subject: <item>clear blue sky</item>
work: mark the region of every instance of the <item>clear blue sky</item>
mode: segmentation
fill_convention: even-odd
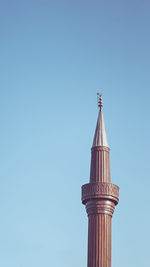
[[[86,266],[87,256],[87,218],[85,208],[81,203],[80,190],[82,184],[89,182],[90,156],[90,150],[96,125],[98,111],[96,101],[96,94],[99,88],[103,90],[104,116],[108,140],[111,150],[111,174],[112,182],[120,186],[120,201],[113,216],[112,235],[112,267],[145,267],[149,266],[150,230],[150,206],[150,160],[149,156],[150,140],[150,12],[150,2],[142,0],[95,1],[83,0],[69,1],[33,0],[15,1],[0,0],[0,178],[0,267],[46,267],[50,266],[59,267],[81,267]]]

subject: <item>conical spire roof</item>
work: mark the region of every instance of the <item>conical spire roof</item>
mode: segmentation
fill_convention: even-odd
[[[102,107],[102,100],[101,95],[98,95],[98,104],[99,108],[100,108],[98,117],[97,124],[96,128],[93,142],[93,146],[91,147],[99,146],[103,146],[108,147],[108,145],[106,133],[105,127],[103,114]]]

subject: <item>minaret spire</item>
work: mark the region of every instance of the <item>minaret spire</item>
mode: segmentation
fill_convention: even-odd
[[[98,95],[98,105],[100,109],[99,112],[94,138],[93,145],[91,149],[91,159],[90,182],[82,186],[82,204],[86,205],[86,209],[88,216],[88,267],[111,267],[111,218],[113,214],[115,206],[118,204],[119,198],[119,187],[111,183],[110,171],[109,154],[110,150],[108,146],[105,128],[102,110],[102,99],[101,95]]]
[[[104,120],[102,108],[103,107],[102,102],[102,94],[101,96],[98,92],[97,96],[98,98],[98,106],[100,110],[99,111],[97,123],[95,133],[93,142],[93,146],[91,147],[99,146],[103,146],[108,147],[108,145],[106,133]]]

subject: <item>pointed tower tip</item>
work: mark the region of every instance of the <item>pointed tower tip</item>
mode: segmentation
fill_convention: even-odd
[[[97,124],[96,128],[93,142],[93,146],[91,147],[99,146],[103,146],[108,147],[108,145],[106,133],[104,120],[102,108],[103,107],[102,102],[102,94],[97,93],[99,94],[97,94],[98,102],[98,107],[100,108],[98,117]]]

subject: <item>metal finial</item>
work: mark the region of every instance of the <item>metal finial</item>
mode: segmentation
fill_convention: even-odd
[[[101,111],[103,106],[102,103],[102,94],[97,93],[97,98],[98,106],[100,109]]]

